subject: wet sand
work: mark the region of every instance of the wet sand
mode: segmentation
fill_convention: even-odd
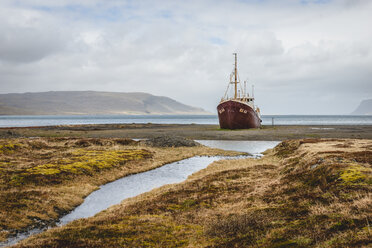
[[[290,125],[264,126],[259,129],[235,130],[223,130],[217,125],[183,124],[111,124],[89,125],[76,125],[60,126],[38,127],[14,128],[0,128],[0,137],[15,137],[19,136],[28,137],[93,137],[99,138],[110,137],[141,138],[149,138],[164,135],[174,135],[192,139],[209,140],[279,140],[309,138],[347,138],[372,139],[372,125]]]

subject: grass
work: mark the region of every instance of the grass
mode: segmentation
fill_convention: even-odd
[[[371,173],[371,170],[369,170],[359,165],[352,165],[354,166],[349,166],[342,171],[339,178],[346,184],[372,184],[371,178],[367,175]]]
[[[103,170],[123,165],[130,161],[140,160],[152,157],[152,153],[147,150],[141,149],[131,149],[115,151],[109,150],[89,150],[80,149],[70,152],[69,157],[64,157],[57,160],[52,163],[45,163],[21,170],[14,171],[12,176],[10,178],[9,184],[18,186],[31,184],[34,185],[58,184],[67,179],[75,177],[77,175],[92,175]]]
[[[370,224],[372,220],[372,187],[370,181],[372,176],[371,155],[364,147],[370,147],[372,140],[346,140],[306,139],[302,140],[285,141],[266,153],[262,159],[247,159],[218,161],[191,176],[183,183],[166,186],[124,201],[93,217],[72,222],[64,227],[50,230],[42,234],[34,236],[22,242],[16,247],[203,247],[366,247],[372,243],[372,236]]]
[[[149,170],[171,162],[198,155],[227,155],[236,153],[203,147],[173,148],[161,148],[147,147],[128,139],[60,138],[43,138],[23,139],[0,139],[0,242],[20,231],[24,231],[36,227],[41,227],[52,224],[62,215],[68,212],[81,203],[86,196],[103,184],[117,179],[124,176]]]
[[[5,143],[1,145],[0,146],[0,153],[5,153],[5,154],[14,152],[16,150],[20,147],[20,144],[16,144],[8,142],[9,143]]]

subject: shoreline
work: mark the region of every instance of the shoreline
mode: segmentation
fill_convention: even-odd
[[[0,138],[31,137],[58,137],[103,138],[150,138],[165,135],[178,136],[190,139],[199,140],[253,140],[280,141],[290,139],[317,138],[347,138],[372,139],[372,125],[274,125],[276,126],[266,125],[258,129],[230,130],[220,129],[218,125],[202,124],[153,124],[149,123],[145,124],[98,124],[76,125],[43,126],[31,127],[0,127]]]

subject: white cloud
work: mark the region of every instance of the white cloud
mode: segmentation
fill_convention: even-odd
[[[33,91],[66,90],[140,91],[169,96],[186,103],[213,111],[225,90],[233,62],[232,52],[238,52],[240,75],[242,80],[247,78],[256,85],[257,102],[264,114],[341,114],[351,112],[364,98],[372,98],[371,70],[372,58],[372,31],[368,26],[372,21],[371,13],[372,5],[370,1],[310,1],[306,2],[297,1],[234,1],[66,1],[29,0],[22,4],[4,0],[0,5],[0,88],[2,93]]]

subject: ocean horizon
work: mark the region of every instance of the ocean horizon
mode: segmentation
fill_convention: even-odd
[[[141,123],[164,124],[211,124],[218,125],[218,115],[4,115],[0,117],[0,127],[26,127],[45,126],[68,125],[97,124],[120,124]],[[364,115],[365,116],[357,115],[262,115],[262,125],[348,125],[372,125],[372,116]]]

